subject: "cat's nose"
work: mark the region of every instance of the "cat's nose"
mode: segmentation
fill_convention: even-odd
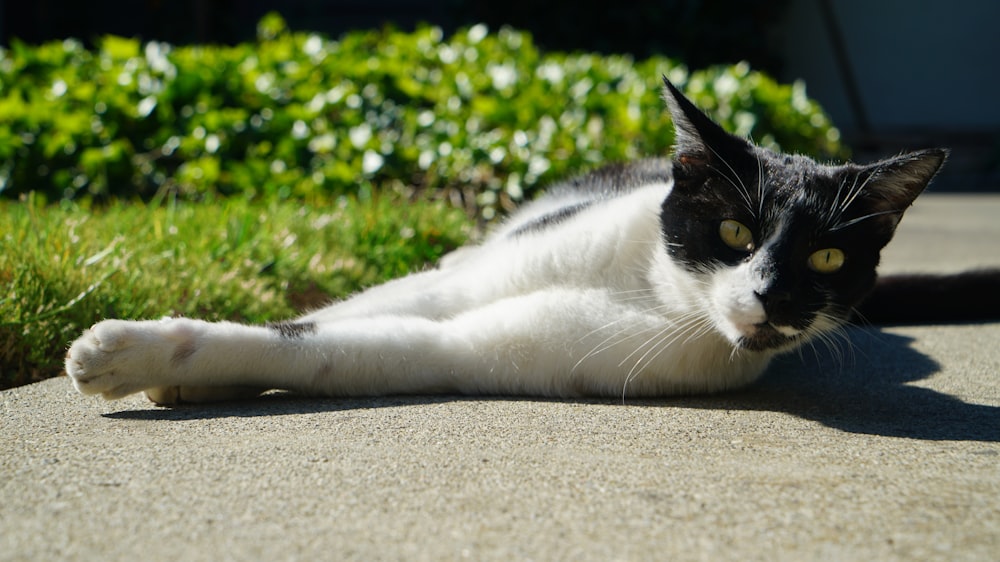
[[[763,292],[755,292],[756,297],[761,303],[769,320],[773,322],[783,323],[790,311],[789,307],[792,301],[792,294],[789,290],[770,289]]]
[[[786,290],[776,290],[773,289],[762,292],[755,292],[756,297],[765,305],[765,309],[769,304],[779,304],[788,302],[792,300],[791,292]]]

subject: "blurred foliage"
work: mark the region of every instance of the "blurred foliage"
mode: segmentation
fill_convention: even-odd
[[[487,219],[553,181],[603,163],[668,152],[673,135],[660,98],[661,75],[667,75],[726,128],[767,146],[826,158],[843,155],[838,133],[820,107],[806,96],[803,84],[782,85],[742,64],[691,71],[670,59],[539,52],[528,34],[505,28],[494,34],[479,24],[446,39],[438,28],[426,27],[411,33],[391,31],[349,33],[336,42],[317,34],[289,32],[280,16],[269,15],[259,23],[257,42],[232,46],[175,46],[107,35],[93,51],[73,39],[31,47],[15,41],[9,50],[0,50],[0,193],[8,197],[36,191],[51,201],[118,198],[203,200],[232,195],[313,201],[335,194],[370,191],[372,187],[438,189]]]

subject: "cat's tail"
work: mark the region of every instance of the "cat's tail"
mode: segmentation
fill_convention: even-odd
[[[1000,269],[985,269],[945,275],[927,274],[903,274],[880,277],[873,292],[857,309],[853,321],[860,324],[892,325],[905,324],[939,324],[969,322],[1000,321]]]

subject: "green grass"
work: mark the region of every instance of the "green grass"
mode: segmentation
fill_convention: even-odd
[[[212,204],[147,205],[118,203],[95,210],[76,206],[47,206],[29,199],[19,202],[0,202],[0,287],[6,287],[0,295],[0,389],[59,375],[66,347],[80,332],[102,318],[135,319],[177,315],[258,323],[287,317],[384,280],[420,269],[466,241],[474,226],[464,213],[439,202],[421,201],[409,202],[399,195],[383,193],[367,200],[343,197],[322,206],[295,202],[250,203],[236,198]]]

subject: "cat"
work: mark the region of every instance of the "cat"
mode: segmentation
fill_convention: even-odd
[[[147,321],[102,320],[70,346],[64,368],[78,391],[112,399],[143,391],[157,404],[249,397],[269,389],[285,389],[309,395],[348,396],[424,393],[566,397],[647,397],[716,392],[744,387],[759,377],[774,357],[814,341],[832,338],[875,285],[881,249],[889,242],[903,214],[939,170],[948,155],[945,149],[920,150],[866,165],[824,165],[802,156],[777,153],[725,132],[664,78],[664,97],[677,134],[672,157],[608,166],[557,186],[510,217],[479,245],[464,247],[444,257],[438,267],[394,280],[294,320],[261,326],[178,318]]]

